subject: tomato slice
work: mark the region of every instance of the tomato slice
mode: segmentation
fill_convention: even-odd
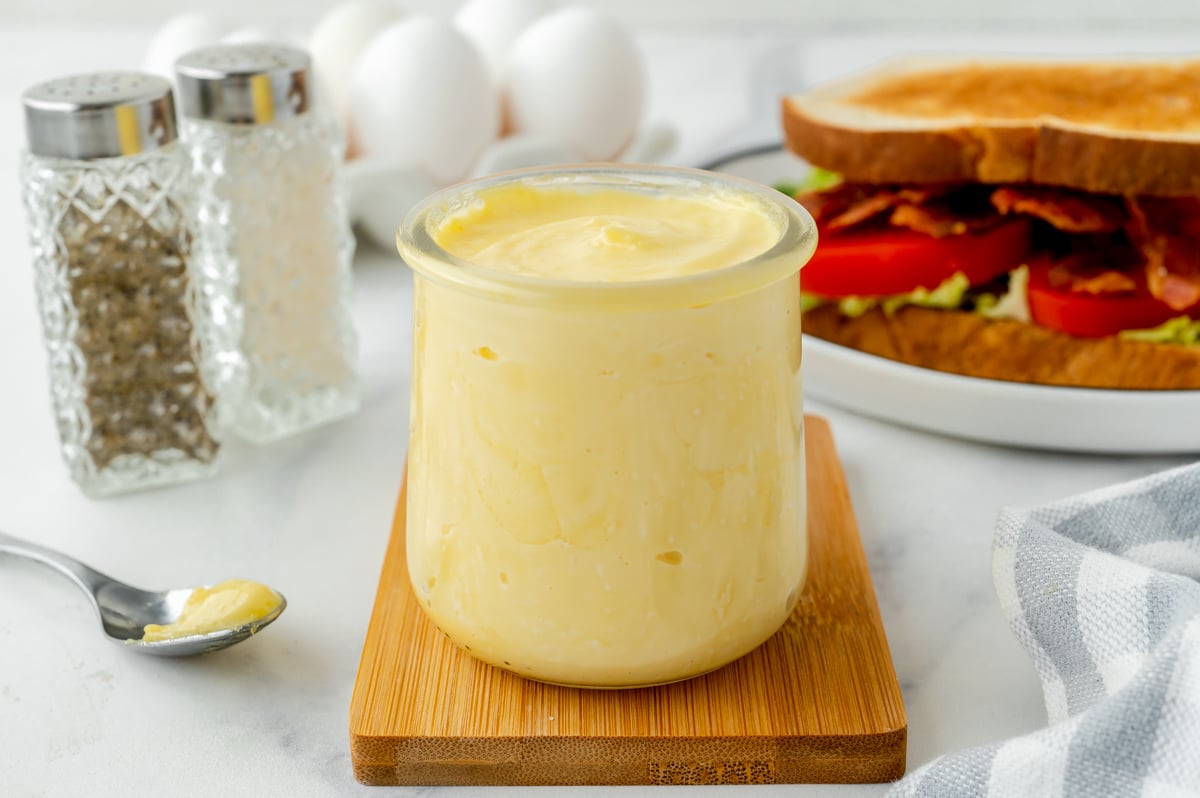
[[[897,228],[831,233],[821,238],[814,256],[801,270],[801,287],[806,293],[833,298],[852,296],[882,296],[907,293],[921,287],[932,290],[957,272],[962,272],[973,286],[985,283],[1021,264],[1030,252],[1032,223],[1026,217],[1003,222],[982,232],[953,235],[937,238],[915,231]]]
[[[1052,278],[1053,258],[1039,257],[1030,262],[1028,296],[1031,318],[1036,324],[1079,337],[1102,337],[1116,334],[1123,330],[1150,329],[1182,315],[1200,317],[1200,304],[1184,311],[1175,310],[1150,294],[1140,269],[1127,272],[1137,281],[1137,288],[1128,292],[1095,294],[1074,290]]]

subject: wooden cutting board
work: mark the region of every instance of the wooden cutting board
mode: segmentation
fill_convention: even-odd
[[[410,590],[405,559],[405,492],[402,488],[350,707],[350,742],[355,777],[369,785],[698,784],[891,781],[904,774],[906,750],[906,717],[844,477],[828,424],[818,417],[806,417],[810,546],[809,579],[797,609],[781,631],[755,651],[716,672],[672,685],[628,690],[591,690],[559,687],[526,680],[480,662],[451,644],[424,616]]]

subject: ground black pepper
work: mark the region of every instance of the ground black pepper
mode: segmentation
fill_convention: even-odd
[[[88,494],[98,496],[200,478],[217,472],[219,454],[214,398],[202,349],[204,337],[194,328],[198,296],[192,254],[192,221],[185,208],[190,193],[189,160],[178,142],[171,83],[163,77],[134,72],[104,72],[65,76],[34,85],[23,93],[27,149],[22,153],[20,171],[42,327],[48,360],[50,397],[63,457],[73,478]]]
[[[92,220],[72,204],[59,224],[68,288],[78,321],[75,340],[83,360],[82,388],[92,431],[83,442],[97,469],[105,468],[122,455],[152,456],[164,450],[178,450],[191,460],[212,462],[219,448],[205,422],[213,401],[200,376],[189,313],[189,282],[186,257],[190,243],[186,227],[164,234],[123,201],[117,201],[99,221]]]

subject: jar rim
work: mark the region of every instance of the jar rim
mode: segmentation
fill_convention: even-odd
[[[620,309],[702,306],[743,295],[797,274],[812,255],[817,243],[817,227],[810,214],[795,200],[774,188],[732,175],[684,167],[612,164],[570,164],[548,167],[534,167],[503,172],[444,188],[426,197],[410,210],[397,230],[396,241],[400,255],[418,276],[457,290],[507,302],[558,307]],[[750,258],[719,268],[692,274],[635,281],[607,282],[545,278],[503,271],[457,257],[439,246],[433,234],[437,223],[483,190],[516,182],[555,187],[575,185],[658,190],[716,189],[754,198],[770,216],[778,229],[778,239],[766,250]]]

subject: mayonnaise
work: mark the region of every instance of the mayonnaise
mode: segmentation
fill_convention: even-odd
[[[155,642],[196,635],[202,635],[225,629],[234,629],[262,621],[279,607],[282,601],[278,593],[265,585],[247,580],[234,579],[222,582],[210,588],[195,588],[187,599],[179,617],[174,623],[165,625],[149,624],[144,627],[143,642]]]
[[[568,187],[535,188],[518,183],[490,188],[463,212],[448,218],[434,234],[438,244],[454,255],[478,265],[525,276],[578,281],[629,282],[696,274],[743,262],[769,249],[780,238],[777,226],[764,214],[757,199],[737,193],[704,196],[647,194],[608,188],[586,191]]]
[[[797,270],[810,251],[797,248],[782,277],[692,306],[612,308],[598,290],[594,306],[560,306],[462,289],[450,278],[423,275],[420,253],[406,251],[402,233],[401,248],[418,272],[415,294],[415,352],[407,527],[408,564],[414,590],[424,610],[451,639],[485,661],[536,679],[582,686],[634,686],[677,680],[714,669],[752,650],[777,630],[790,613],[802,587],[806,564]],[[769,250],[783,235],[764,198],[744,190],[667,186],[654,194],[614,187],[510,185],[482,189],[430,230],[434,241],[456,258],[498,273],[591,284],[641,284],[718,272]]]

